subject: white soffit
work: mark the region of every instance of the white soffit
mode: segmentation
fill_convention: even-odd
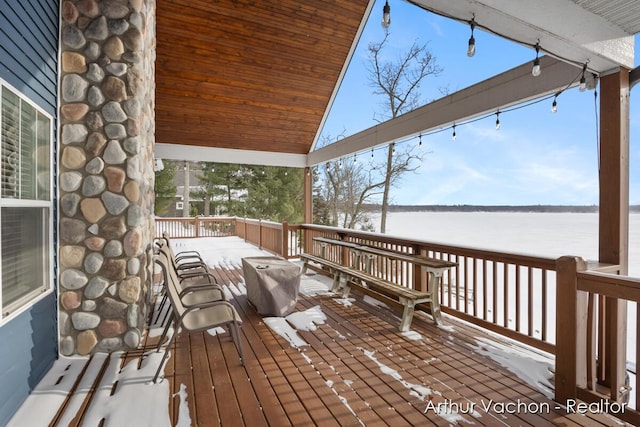
[[[525,1],[503,0],[408,0],[412,3],[431,11],[464,21],[470,21],[474,15],[477,26],[486,28],[500,35],[528,45],[535,45],[538,39],[543,52],[580,65],[588,61],[589,70],[599,73],[606,73],[621,67],[634,68],[634,42],[633,35],[640,25],[640,0],[631,0],[605,1],[615,4],[615,11],[621,10],[626,13],[616,13],[598,6],[603,1],[593,0],[545,0]]]
[[[156,143],[154,151],[157,159],[181,160],[199,162],[231,163],[257,165],[303,168],[306,166],[306,160],[307,156],[302,154],[292,154],[272,152],[206,147],[163,143]]]
[[[542,76],[536,77],[531,76],[531,63],[527,63],[414,110],[396,118],[377,125],[312,152],[308,155],[308,165],[312,166],[397,141],[439,128],[480,116],[543,96],[552,94],[578,84],[582,69],[551,57],[545,56],[540,58],[543,71]],[[591,73],[587,76],[587,86],[594,87],[593,79]]]

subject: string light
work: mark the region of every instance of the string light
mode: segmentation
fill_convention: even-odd
[[[384,5],[383,10],[382,20],[381,24],[384,29],[388,29],[390,25],[391,22],[390,17],[390,5],[388,4],[388,0],[387,0]]]
[[[541,70],[539,56],[540,46],[538,41],[535,46],[536,56],[533,63],[532,74],[535,78],[541,74]]]
[[[355,154],[354,152],[353,159],[353,164],[355,165],[357,162],[356,152]]]
[[[583,64],[582,73],[579,83],[579,90],[580,92],[584,92],[586,89],[586,82],[585,73],[587,69],[587,63]]]
[[[396,154],[395,143],[393,143],[391,147],[392,149],[392,155],[395,155]]]
[[[471,34],[468,43],[467,56],[472,58],[475,54],[475,46],[474,29],[476,24],[475,23],[475,14],[470,22]]]
[[[557,113],[557,98],[565,91],[572,87],[582,74],[582,72],[576,75],[574,79],[563,88],[554,94],[539,98],[526,103],[511,107],[502,110],[498,109],[495,113],[490,113],[467,120],[461,123],[454,123],[449,127],[442,128],[427,132],[423,135],[427,136],[434,135],[452,128],[452,138],[454,141],[457,139],[456,126],[474,123],[488,118],[495,115],[496,121],[495,120],[496,130],[500,130],[500,113],[509,112],[525,108],[553,98],[551,112]],[[409,141],[416,137],[412,137],[405,140],[397,141],[393,143],[392,153],[395,153],[395,145],[398,143],[404,143]],[[423,133],[421,131],[418,136],[418,147],[421,149],[423,145],[422,140]],[[384,147],[371,148],[371,153],[370,160],[374,162],[374,151]],[[342,158],[340,158],[337,167],[340,168],[342,163]],[[354,153],[354,163],[355,161],[358,153]],[[329,162],[326,162],[326,168],[329,169]],[[597,97],[597,91],[594,92]]]

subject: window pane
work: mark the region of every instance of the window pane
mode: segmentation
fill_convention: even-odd
[[[51,128],[50,119],[38,112],[37,121],[37,152],[35,157],[37,174],[37,200],[50,200],[50,167],[51,163],[50,156],[50,146]]]
[[[49,289],[49,266],[47,257],[48,249],[48,208],[18,207],[7,207],[0,210],[1,226],[0,234],[2,247],[2,302],[3,312],[8,309],[8,305],[17,301],[21,298],[38,289]]]
[[[27,199],[36,200],[35,154],[36,150],[36,110],[26,102],[21,102],[21,130],[20,153],[20,199]]]
[[[0,159],[2,194],[3,197],[14,198],[18,198],[18,168],[20,135],[19,128],[19,100],[18,96],[3,87],[2,90],[2,111],[1,120],[2,124],[1,135],[1,150]]]

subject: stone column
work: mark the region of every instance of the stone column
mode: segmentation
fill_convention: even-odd
[[[154,227],[153,211],[154,197],[154,120],[155,0],[64,0],[62,4],[61,40],[59,181],[59,274],[58,278],[60,349],[62,355],[87,354],[103,351],[125,350],[139,345],[147,312]]]

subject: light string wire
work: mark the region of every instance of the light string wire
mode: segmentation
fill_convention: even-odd
[[[584,63],[564,57],[553,52],[547,50],[543,48],[538,38],[537,43],[531,43],[522,41],[496,31],[479,23],[475,18],[475,14],[473,14],[473,21],[475,28],[480,28],[490,33],[518,44],[532,48],[535,48],[537,44],[543,52],[549,55],[579,67],[583,67]],[[459,22],[459,23],[469,25],[472,21],[463,19],[431,8],[426,7],[411,0],[407,0],[408,3],[439,16]],[[593,70],[588,70],[596,74]]]
[[[556,99],[573,85],[582,76],[582,69],[565,87],[558,91],[548,95],[533,100],[526,103],[504,108],[499,108],[489,113],[463,121],[456,121],[450,126],[438,128],[428,132],[420,132],[419,136],[413,136],[404,139],[396,140],[393,144],[404,144],[412,141],[418,138],[420,141],[423,136],[429,136],[434,135],[459,128],[459,127],[481,121],[499,114],[501,115],[529,107],[551,99]],[[366,151],[371,153],[371,159],[374,159],[374,152],[381,150],[388,149],[388,144],[369,148]],[[341,165],[342,158],[347,156],[342,156],[337,160],[333,159],[323,163],[327,167],[333,161],[338,161]],[[597,104],[596,107],[596,128],[599,129],[597,113]],[[353,153],[354,158],[365,151]],[[599,147],[599,138],[598,145]]]

